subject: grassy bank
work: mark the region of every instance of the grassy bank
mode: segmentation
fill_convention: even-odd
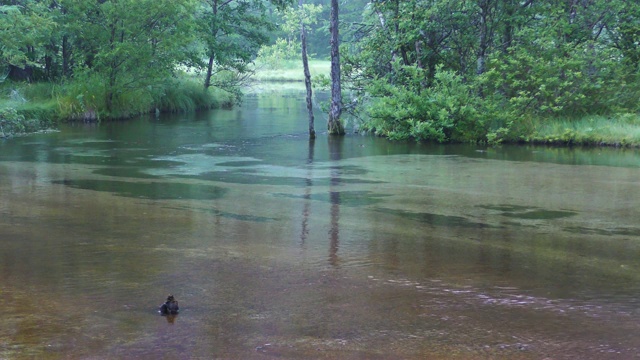
[[[165,83],[143,89],[137,89],[122,93],[112,102],[111,107],[107,106],[106,93],[102,84],[88,81],[59,84],[53,83],[14,83],[6,81],[0,85],[0,137],[9,137],[54,128],[58,123],[68,121],[98,121],[114,119],[122,119],[156,111],[165,112],[189,112],[206,109],[232,106],[235,100],[234,95],[218,88],[204,89],[198,78],[184,74],[179,77],[167,80]]]
[[[520,139],[527,142],[561,145],[612,146],[635,147],[640,147],[640,117],[636,114],[618,114],[609,116],[592,115],[574,119],[557,118],[553,119],[538,119],[531,122],[531,127],[529,131],[520,135]]]
[[[13,84],[5,82],[0,89],[0,138],[4,138],[54,128],[59,120],[56,102],[50,98],[32,98],[29,101],[25,95],[25,84]]]
[[[256,71],[252,79],[259,82],[304,82],[304,75],[301,60],[286,60],[276,68],[263,63],[257,62],[256,65]],[[310,60],[309,63],[310,72],[312,77],[323,75],[328,77],[330,73],[330,61],[324,60]]]

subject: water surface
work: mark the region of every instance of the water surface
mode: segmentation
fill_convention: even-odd
[[[640,158],[636,150],[520,147],[439,146],[389,142],[383,139],[355,134],[333,140],[321,132],[313,144],[307,140],[304,102],[300,91],[251,94],[240,108],[195,114],[140,118],[134,121],[70,126],[58,132],[0,142],[0,305],[4,309],[0,329],[0,359],[126,358],[331,359],[634,359],[640,352],[640,234],[638,203],[640,191]],[[173,320],[157,315],[157,308],[170,292],[180,301],[181,313]],[[317,128],[322,131],[326,119],[318,112]]]

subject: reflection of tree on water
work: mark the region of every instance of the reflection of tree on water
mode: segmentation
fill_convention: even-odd
[[[328,139],[329,151],[331,160],[336,162],[330,168],[330,187],[329,191],[330,209],[330,213],[331,223],[329,232],[330,238],[330,244],[329,261],[332,266],[339,266],[339,261],[338,251],[339,249],[339,218],[340,192],[336,189],[340,184],[341,178],[340,180],[341,171],[337,161],[341,160],[342,154],[342,148],[344,137],[334,137],[330,136]]]
[[[307,167],[308,171],[307,176],[305,180],[305,191],[303,196],[304,200],[304,205],[303,209],[302,218],[300,242],[301,246],[305,245],[309,232],[308,225],[308,221],[310,213],[311,195],[311,189],[313,185],[312,174],[312,169],[314,157],[314,150],[315,140],[310,138],[309,143],[308,150]]]

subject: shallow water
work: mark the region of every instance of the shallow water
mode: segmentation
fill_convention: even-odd
[[[0,329],[0,359],[134,358],[228,359],[309,358],[377,359],[635,359],[640,352],[640,232],[638,203],[640,191],[640,156],[635,150],[516,147],[433,146],[393,142],[357,134],[331,140],[323,133],[311,145],[305,136],[306,122],[301,92],[250,94],[241,108],[96,125],[75,125],[61,131],[0,142],[0,305],[4,309]],[[159,317],[157,308],[170,292],[180,301],[181,314],[174,318]],[[326,119],[318,112],[317,129],[323,129]]]

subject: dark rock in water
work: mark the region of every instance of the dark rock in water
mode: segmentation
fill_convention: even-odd
[[[176,301],[173,295],[169,295],[165,303],[160,306],[160,313],[163,315],[173,315],[178,314],[179,310],[178,301]]]

